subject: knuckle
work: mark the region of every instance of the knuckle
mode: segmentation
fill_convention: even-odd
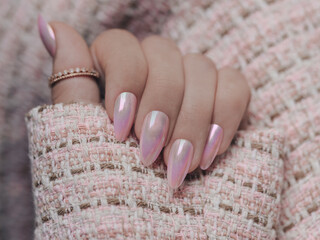
[[[203,57],[203,55],[199,53],[187,53],[187,54],[183,56],[185,62],[188,63],[192,63],[198,61]]]
[[[126,30],[120,29],[118,29],[114,28],[116,29],[111,29],[104,32],[99,35],[98,38],[103,38],[101,39],[108,38],[114,39],[125,38],[136,38],[133,35],[133,34]]]
[[[105,74],[112,74],[114,68],[118,68],[119,64],[121,64],[125,67],[123,73],[127,73],[132,74],[132,71],[128,71],[127,67],[129,66],[129,69],[134,69],[135,76],[141,76],[146,77],[148,70],[147,62],[146,61],[141,50],[139,48],[139,42],[133,34],[128,31],[121,29],[117,29],[115,28],[102,32],[94,41],[91,46],[91,51],[93,55],[97,57],[104,66],[108,65],[109,69],[113,69]],[[129,51],[123,50],[125,49],[129,49]]]
[[[168,49],[168,48],[175,52],[179,52],[180,55],[180,51],[179,49],[173,40],[156,35],[151,35],[142,40],[142,46],[148,48],[156,48],[160,47],[162,48],[164,47]]]
[[[239,70],[229,67],[223,67],[223,68],[219,70],[219,78],[222,79],[226,79],[231,81],[235,83],[236,84],[241,83],[241,85],[248,85],[246,80],[244,76]]]
[[[191,66],[195,64],[199,64],[206,69],[210,69],[216,71],[217,71],[215,63],[208,57],[202,54],[198,53],[188,53],[183,57],[185,62],[188,66],[191,65]]]
[[[114,28],[116,29],[111,29],[103,32],[98,35],[94,41],[91,46],[94,47],[101,44],[105,45],[111,42],[119,42],[134,40],[136,39],[134,35],[128,31],[126,30],[120,29]]]

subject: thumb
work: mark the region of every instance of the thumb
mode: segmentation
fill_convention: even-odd
[[[53,59],[53,74],[59,74],[57,73],[65,74],[71,71],[75,72],[85,68],[89,70],[93,69],[94,65],[87,45],[83,38],[71,27],[63,23],[57,22],[51,22],[48,24],[40,14],[38,20],[38,25],[40,36],[44,45]],[[52,86],[52,99],[53,103],[68,103],[75,102],[96,103],[100,102],[99,88],[95,78],[88,76],[77,76],[64,79],[57,82]]]

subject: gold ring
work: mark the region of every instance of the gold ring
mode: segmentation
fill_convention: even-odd
[[[96,70],[92,69],[82,68],[77,67],[76,69],[72,68],[68,70],[64,70],[63,72],[59,72],[50,76],[48,80],[49,80],[49,87],[51,87],[56,83],[61,80],[68,79],[66,78],[71,78],[81,76],[85,76],[92,77],[97,79],[99,78],[99,74]]]

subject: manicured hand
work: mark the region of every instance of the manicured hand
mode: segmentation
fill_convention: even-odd
[[[115,137],[120,141],[124,141],[128,136],[132,127],[140,142],[141,153],[140,158],[145,167],[151,165],[157,158],[164,148],[164,160],[167,165],[168,181],[171,188],[178,188],[182,183],[187,173],[197,168],[206,169],[210,166],[216,156],[226,151],[245,114],[250,97],[250,92],[247,82],[241,73],[230,68],[216,69],[215,64],[206,56],[199,54],[189,54],[183,55],[173,41],[159,36],[150,36],[140,41],[128,31],[114,29],[103,32],[95,40],[89,48],[81,36],[72,28],[62,23],[52,22],[48,25],[43,18],[39,16],[39,31],[45,46],[53,58],[53,73],[61,72],[67,69],[79,67],[94,68],[98,70],[102,77],[99,86],[93,78],[85,77],[70,78],[57,82],[52,88],[52,97],[53,103],[85,102],[90,103],[100,103],[100,92],[99,87],[105,91],[105,106],[109,117],[114,123]]]

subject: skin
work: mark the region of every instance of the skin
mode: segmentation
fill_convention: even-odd
[[[94,65],[88,46],[80,35],[72,28],[65,24],[57,22],[50,24],[55,33],[57,46],[55,55],[53,59],[53,72],[56,73],[64,70],[81,66],[92,68]],[[95,81],[90,78],[84,77],[79,77],[77,78],[71,78],[66,81],[61,81],[54,85],[52,89],[52,99],[53,103],[67,103],[76,101],[80,101],[90,103],[98,103],[100,100],[99,93],[99,89]]]
[[[185,73],[185,84],[184,97],[172,138],[170,140],[169,144],[164,151],[164,158],[167,165],[169,153],[172,145],[176,139],[187,139],[193,144],[194,150],[194,155],[189,171],[190,172],[197,168],[200,162],[209,132],[208,126],[211,124],[212,120],[213,109],[217,86],[217,71],[213,62],[208,58],[200,54],[186,54],[183,58]]]
[[[164,149],[164,160],[167,165],[170,149],[176,139],[186,139],[192,143],[194,154],[188,172],[195,170],[200,164],[201,158],[209,133],[209,125],[215,123],[223,128],[224,134],[218,153],[221,154],[226,151],[240,125],[245,126],[245,114],[250,98],[250,89],[244,77],[239,71],[229,68],[217,69],[214,63],[206,56],[199,54],[191,54],[183,55],[173,41],[159,36],[149,36],[140,42],[130,33],[124,30],[114,29],[103,32],[95,40],[89,48],[80,35],[72,28],[62,23],[51,21],[50,26],[55,30],[57,49],[53,62],[53,73],[80,66],[97,69],[103,77],[100,86],[105,92],[105,102],[106,110],[111,120],[113,120],[114,104],[118,95],[123,92],[131,92],[137,97],[137,105],[134,123],[134,129],[136,136],[140,139],[141,131],[144,118],[151,110],[160,110],[169,117],[169,130]],[[84,102],[93,103],[100,103],[100,92],[99,87],[93,79],[83,77],[59,81],[52,89],[52,103]]]

